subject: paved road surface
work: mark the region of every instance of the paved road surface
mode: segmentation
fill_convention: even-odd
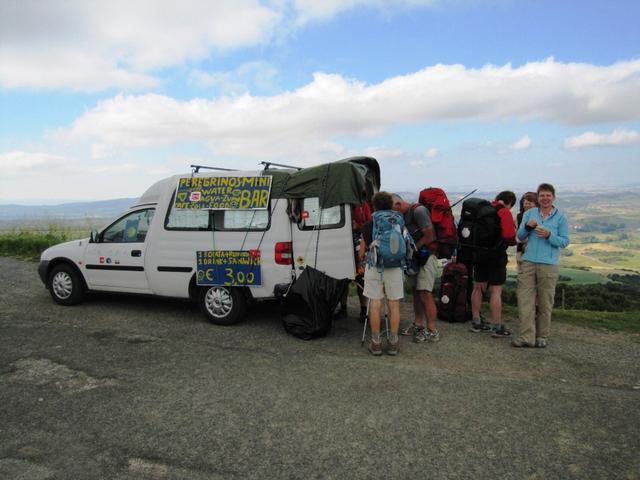
[[[360,345],[360,325],[355,318],[339,321],[328,338],[306,343],[284,333],[275,306],[262,306],[233,328],[212,326],[191,304],[175,300],[98,294],[76,307],[56,306],[36,275],[36,264],[0,257],[0,479],[165,479],[324,478],[541,479],[640,479],[640,338],[629,335],[605,333],[555,323],[552,343],[549,349],[512,349],[506,340],[468,332],[465,325],[440,324],[443,337],[439,344],[414,344],[402,339],[400,356],[373,358]],[[409,304],[403,305],[403,323],[410,322]]]

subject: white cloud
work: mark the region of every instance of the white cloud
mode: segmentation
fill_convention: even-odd
[[[279,36],[290,34],[310,21],[326,20],[347,10],[364,6],[387,11],[431,5],[435,0],[218,0],[214,2],[207,0],[116,0],[88,2],[84,0],[21,0],[0,2],[0,86],[7,88],[64,89],[95,91],[113,87],[121,89],[138,89],[152,87],[159,83],[157,70],[209,58],[221,51],[264,44]],[[203,81],[228,82],[215,76],[199,76]]]
[[[66,160],[64,157],[41,152],[12,151],[10,152],[0,153],[0,168],[4,175],[20,175],[26,172],[45,167],[58,166],[64,164]]]
[[[426,162],[422,160],[413,160],[409,162],[409,165],[414,168],[423,168],[426,166]]]
[[[403,156],[405,152],[401,149],[397,148],[392,148],[380,146],[372,146],[364,149],[363,154],[367,156],[377,157],[384,158],[398,158]]]
[[[409,75],[394,77],[373,85],[335,75],[316,73],[312,82],[295,90],[271,96],[253,96],[246,94],[234,97],[181,101],[163,95],[118,96],[101,102],[76,120],[67,130],[58,133],[58,138],[68,141],[87,141],[105,146],[139,147],[187,142],[206,144],[217,154],[245,157],[311,156],[315,158],[344,151],[334,140],[342,136],[376,136],[395,126],[454,120],[492,121],[501,119],[540,120],[572,125],[613,120],[632,121],[640,118],[640,59],[601,67],[585,64],[564,64],[550,60],[530,63],[518,68],[489,66],[478,69],[468,69],[460,65],[437,65]],[[523,137],[511,147],[525,148],[532,142],[528,137]]]
[[[511,150],[518,151],[530,149],[532,142],[529,136],[527,135],[526,135],[521,138],[509,146],[510,151]]]
[[[126,159],[111,158],[106,161],[94,161],[83,156],[70,153],[57,154],[42,152],[10,151],[0,153],[0,203],[32,203],[43,199],[65,201],[72,199],[106,199],[141,195],[146,188],[155,181],[174,173],[185,172],[184,164],[175,167],[158,162],[142,162],[140,158]]]
[[[428,158],[434,158],[438,156],[439,154],[439,153],[438,149],[434,148],[430,148],[425,152],[425,156]]]
[[[161,1],[155,0],[114,0],[89,3],[83,0],[53,1],[22,0],[14,2],[2,2],[0,17],[0,85],[7,87],[54,88],[69,88],[79,90],[98,90],[114,86],[136,88],[152,86],[158,81],[148,74],[153,70],[207,57],[212,51],[253,45],[268,40],[281,20],[281,14],[278,9],[262,5],[258,0],[219,0],[215,2],[204,0]]]
[[[603,134],[590,131],[579,135],[567,138],[564,143],[565,149],[575,149],[598,146],[620,146],[640,143],[640,133],[637,131],[620,128],[608,134]]]

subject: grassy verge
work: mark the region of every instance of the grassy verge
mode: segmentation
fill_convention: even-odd
[[[552,321],[556,322],[567,323],[578,326],[596,329],[603,329],[613,331],[640,334],[640,311],[613,312],[580,310],[573,310],[553,309]],[[517,318],[518,314],[517,307],[504,306],[504,314],[510,318]]]
[[[551,321],[565,323],[587,328],[598,329],[636,334],[640,334],[640,311],[635,310],[631,311],[617,312],[600,311],[578,310],[573,310],[554,308]],[[503,304],[503,317],[507,320],[511,320],[511,327],[513,328],[518,317],[518,312],[517,307]],[[489,308],[486,301],[483,302],[482,311],[483,315],[486,319],[490,318]],[[411,303],[413,298],[410,292],[405,291],[404,303]],[[350,295],[355,295],[355,290],[350,289]]]
[[[38,260],[42,251],[51,246],[57,244],[67,241],[71,239],[69,232],[54,228],[51,228],[46,232],[19,231],[15,232],[0,232],[0,256],[9,256],[27,260]]]

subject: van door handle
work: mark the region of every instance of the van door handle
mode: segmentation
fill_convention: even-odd
[[[140,250],[132,250],[131,252],[131,256],[134,257],[141,257],[142,253],[142,251]]]

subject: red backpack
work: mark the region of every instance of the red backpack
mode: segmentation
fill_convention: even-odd
[[[430,187],[422,190],[419,194],[419,203],[425,206],[429,210],[437,239],[428,246],[429,250],[436,253],[437,258],[451,258],[457,246],[458,240],[457,229],[455,223],[453,213],[449,201],[445,192],[439,188]]]

